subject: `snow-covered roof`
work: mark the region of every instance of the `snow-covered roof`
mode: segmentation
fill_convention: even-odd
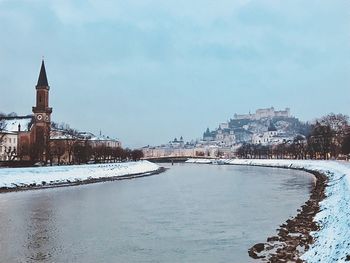
[[[107,136],[102,135],[96,136],[92,133],[88,132],[80,132],[76,134],[70,134],[68,133],[64,130],[60,130],[56,129],[51,131],[50,138],[54,140],[70,140],[72,139],[96,141],[96,142],[101,141],[115,141],[119,142],[119,140],[114,138],[111,138]]]
[[[95,137],[95,135],[93,133],[89,132],[79,132],[79,136],[85,138],[85,139],[89,139],[93,137]]]
[[[100,135],[98,136],[93,136],[89,139],[92,141],[120,141],[118,140],[113,138],[107,137],[109,136]]]
[[[57,140],[66,140],[75,139],[77,138],[69,134],[51,134],[50,137],[50,139]]]
[[[27,115],[29,116],[6,117],[3,117],[2,120],[4,121],[5,125],[5,129],[6,131],[17,132],[19,127],[18,128],[19,124],[21,127],[21,131],[29,131],[33,120],[33,116]]]
[[[1,131],[0,133],[3,134],[9,134],[7,135],[11,134],[16,135],[17,133],[18,132],[6,131]]]

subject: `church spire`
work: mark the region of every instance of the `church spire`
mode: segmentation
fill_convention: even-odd
[[[44,60],[42,60],[42,62],[39,76],[37,84],[37,87],[46,87],[50,86],[48,84],[46,72],[45,67]]]

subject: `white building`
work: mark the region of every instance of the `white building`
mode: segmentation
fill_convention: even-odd
[[[12,159],[16,158],[18,150],[19,140],[19,134],[22,132],[28,132],[33,123],[33,116],[29,115],[27,116],[4,117],[0,118],[4,125],[4,130],[0,134],[0,161],[12,160]]]
[[[252,141],[253,144],[261,144],[266,145],[270,144],[275,143],[275,142],[277,138],[280,133],[279,133],[274,125],[270,124],[267,131],[264,132],[259,134],[253,134]]]
[[[93,147],[100,146],[104,146],[108,147],[113,148],[121,147],[121,143],[119,140],[112,138],[111,138],[108,136],[101,135],[99,136],[94,136],[88,139],[88,140],[91,144]]]
[[[215,137],[215,140],[212,142],[219,146],[222,146],[229,147],[235,144],[236,143],[234,131],[227,128],[226,129],[222,129],[221,126],[220,126]]]
[[[18,145],[18,134],[15,132],[6,131],[2,133],[0,133],[0,160],[3,161],[11,160],[16,157],[17,153]]]

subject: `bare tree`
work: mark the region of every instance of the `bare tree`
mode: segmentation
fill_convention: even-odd
[[[73,154],[73,150],[76,144],[77,145],[81,139],[77,130],[76,130],[69,128],[69,125],[65,124],[61,124],[62,127],[63,125],[66,129],[64,130],[65,134],[65,138],[64,140],[65,144],[65,148],[68,154],[68,162],[71,163],[72,163]]]
[[[6,123],[4,118],[3,120],[0,116],[0,144],[2,143],[4,138],[6,134],[5,132],[4,134],[4,132],[6,128]]]
[[[320,123],[327,125],[331,128],[332,135],[331,150],[331,155],[332,157],[336,157],[340,154],[342,149],[342,145],[346,137],[347,130],[349,119],[347,115],[331,113],[321,118]]]
[[[134,150],[132,151],[131,152],[131,157],[133,161],[136,161],[141,159],[144,155],[142,151],[143,150]]]
[[[74,162],[79,164],[86,163],[91,159],[92,154],[92,150],[91,146],[88,142],[88,141],[83,142],[85,143],[79,143],[74,145],[73,150]]]
[[[23,160],[23,158],[27,157],[25,156],[30,156],[30,144],[28,142],[22,143],[21,147],[18,152],[17,154],[19,159],[19,160]]]
[[[123,152],[124,150],[120,147],[116,147],[118,148],[114,148],[112,151],[112,154],[114,161],[121,161],[121,156],[122,158]]]
[[[333,136],[331,127],[327,124],[322,124],[318,122],[315,122],[317,123],[313,126],[312,131],[308,139],[308,145],[310,153],[311,158],[324,159],[329,159],[331,153],[332,145],[332,138]]]
[[[319,121],[320,124],[330,126],[331,130],[341,134],[345,129],[348,125],[349,118],[347,115],[330,113],[330,114],[327,115],[322,117]]]
[[[57,164],[60,165],[62,156],[65,154],[66,150],[66,146],[65,141],[61,140],[51,140],[50,143],[50,147],[51,165],[52,163],[53,158],[56,158],[57,160]]]

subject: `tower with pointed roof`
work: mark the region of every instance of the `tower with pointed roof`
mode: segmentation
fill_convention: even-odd
[[[47,78],[44,60],[42,60],[39,76],[36,87],[36,106],[33,107],[32,110],[34,114],[34,123],[32,132],[32,139],[36,149],[38,157],[43,161],[47,161],[46,152],[47,154],[50,133],[51,119],[52,108],[49,105],[49,89],[50,89]]]

